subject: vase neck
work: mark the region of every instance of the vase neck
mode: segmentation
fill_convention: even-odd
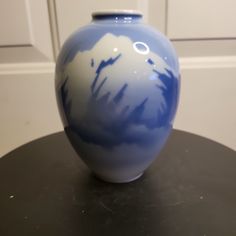
[[[113,10],[109,11],[104,11],[96,12],[92,13],[92,19],[97,23],[109,23],[107,22],[114,23],[138,23],[142,21],[142,13],[137,11],[129,10]]]

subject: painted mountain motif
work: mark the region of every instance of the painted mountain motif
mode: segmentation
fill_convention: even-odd
[[[56,93],[60,112],[67,136],[80,157],[100,178],[113,182],[127,182],[139,177],[155,158],[165,143],[172,129],[173,120],[176,112],[179,94],[179,72],[177,58],[168,40],[162,35],[144,25],[139,23],[140,15],[132,15],[130,19],[123,15],[119,15],[114,18],[112,14],[96,18],[93,22],[70,37],[63,47],[57,61],[56,76]]]

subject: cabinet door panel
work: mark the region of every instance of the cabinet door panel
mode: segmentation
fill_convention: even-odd
[[[91,21],[91,13],[94,11],[112,9],[130,9],[139,10],[143,12],[144,16],[144,20],[157,28],[164,33],[165,25],[165,0],[133,0],[125,1],[109,0],[111,1],[103,0],[98,1],[94,0],[86,0],[86,4],[81,0],[70,0],[66,1],[62,0],[56,0],[56,7],[59,35],[60,45],[62,45],[65,40],[72,32]]]
[[[26,45],[31,43],[30,29],[28,20],[28,16],[27,5],[25,4],[25,0],[17,0],[19,1],[11,0],[1,0],[0,6],[0,33],[1,31],[0,44],[1,46],[20,45]]]
[[[203,1],[193,0],[168,0],[168,14],[167,33],[170,38],[175,39],[194,39],[217,38],[229,38],[236,37],[236,0],[226,0],[222,1],[208,0]]]
[[[49,13],[48,4],[47,0],[42,0],[38,1],[34,0],[0,0],[0,33],[1,31],[0,40],[0,63],[10,63],[40,61],[49,61],[53,59],[53,54],[51,38],[51,34],[49,18]]]

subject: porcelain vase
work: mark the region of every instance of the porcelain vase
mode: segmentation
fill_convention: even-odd
[[[142,13],[134,11],[106,11],[93,13],[91,23],[79,29],[68,38],[61,49],[57,60],[55,82],[57,100],[60,113],[68,138],[78,155],[97,176],[106,181],[118,183],[129,182],[140,177],[143,173],[159,154],[171,132],[179,97],[180,77],[178,61],[175,51],[169,40],[163,34],[151,27],[143,23]]]

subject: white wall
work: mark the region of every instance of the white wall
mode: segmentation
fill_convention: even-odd
[[[204,66],[202,65],[198,68],[196,60],[193,65],[190,63],[191,59],[187,61],[182,60],[182,78],[180,104],[175,122],[175,127],[187,131],[195,133],[214,140],[232,148],[236,150],[236,58],[233,63],[229,60],[233,58],[228,58],[227,63],[220,61],[220,65],[211,61],[205,61],[205,63],[203,58],[201,64],[204,62]]]
[[[1,136],[0,145],[0,154],[2,155],[17,147],[34,139],[43,136],[62,130],[62,127],[57,108],[54,92],[54,84],[53,73],[48,73],[31,73],[0,75],[0,105],[1,109],[0,118],[0,132]]]
[[[14,0],[1,0],[0,5],[0,32],[6,32],[0,36],[0,117],[0,156],[25,143],[42,136],[62,130],[61,122],[58,113],[54,93],[54,74],[55,58],[61,45],[69,34],[79,26],[83,25],[89,20],[91,11],[103,8],[132,8],[144,11],[146,21],[158,28],[172,39],[180,57],[182,76],[182,83],[180,104],[175,123],[176,128],[189,131],[215,140],[236,150],[236,31],[236,15],[232,9],[236,9],[236,1],[232,0],[217,1],[209,0],[203,2],[195,0],[156,0],[108,1],[103,0],[99,1],[87,0],[85,5],[82,0],[53,0],[29,1],[19,0],[17,9]],[[9,22],[15,14],[19,17],[18,21]],[[212,11],[212,3],[216,7]]]

